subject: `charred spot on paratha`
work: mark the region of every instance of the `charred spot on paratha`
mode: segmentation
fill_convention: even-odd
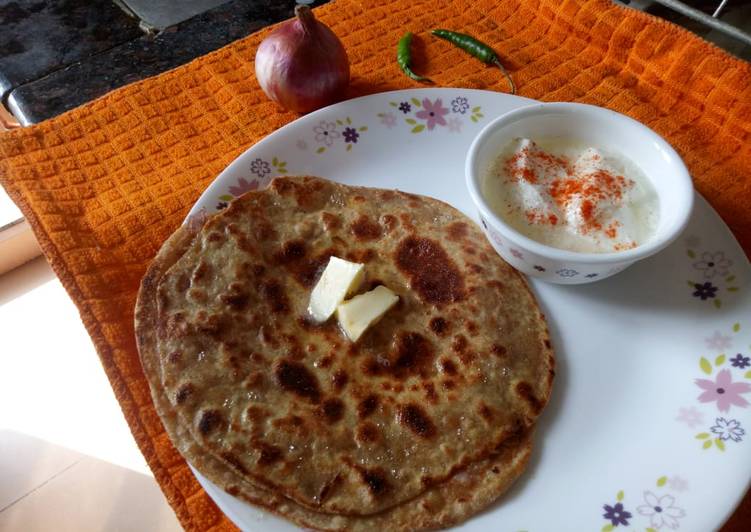
[[[281,359],[274,364],[274,372],[277,384],[286,391],[308,399],[312,402],[317,403],[320,401],[320,391],[317,379],[313,373],[303,364],[291,360]]]
[[[357,470],[362,480],[367,487],[371,494],[377,497],[386,493],[390,487],[385,471],[381,468],[372,468],[356,467]]]
[[[410,403],[399,407],[397,416],[400,423],[407,427],[416,435],[422,438],[431,438],[436,435],[436,428],[434,423],[421,406],[414,403]]]
[[[204,436],[221,427],[225,422],[221,413],[216,410],[204,410],[201,414],[198,423],[198,430]]]
[[[395,258],[396,265],[409,279],[412,287],[425,302],[440,305],[462,301],[466,297],[464,279],[456,264],[450,257],[440,243],[428,238],[411,236],[402,240],[397,247]]]
[[[344,414],[345,406],[341,400],[337,398],[329,398],[324,400],[321,409],[323,415],[328,423],[335,423],[341,420]]]
[[[360,419],[364,419],[370,416],[378,408],[379,402],[378,396],[375,394],[370,394],[358,403],[357,410],[358,416]]]

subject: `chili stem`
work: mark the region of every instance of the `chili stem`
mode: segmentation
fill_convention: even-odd
[[[508,72],[497,57],[493,61],[494,64],[498,66],[506,78],[510,86],[512,95],[516,94],[516,88],[512,78]]]

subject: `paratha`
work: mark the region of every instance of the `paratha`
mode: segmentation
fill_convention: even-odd
[[[215,479],[225,472],[237,480],[236,493],[257,501],[264,492],[301,511],[358,516],[395,512],[431,491],[446,489],[457,475],[492,462],[505,452],[505,463],[519,463],[529,444],[508,445],[525,436],[548,400],[555,366],[544,320],[523,278],[496,256],[474,224],[452,207],[433,199],[398,192],[340,185],[316,178],[279,178],[265,191],[248,193],[208,221],[195,236],[184,228],[162,249],[141,286],[136,324],[140,353],[160,414],[188,460],[208,463]],[[355,345],[347,341],[333,322],[321,326],[311,323],[304,315],[311,288],[330,255],[365,263],[371,285],[384,284],[401,296],[400,304]]]

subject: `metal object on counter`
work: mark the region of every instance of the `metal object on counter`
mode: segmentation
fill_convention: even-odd
[[[717,18],[727,3],[727,0],[722,0],[718,5],[714,12],[711,16],[678,0],[653,0],[654,2],[674,10],[679,13],[685,16],[702,23],[713,29],[717,30],[746,44],[751,46],[751,34],[740,29]]]

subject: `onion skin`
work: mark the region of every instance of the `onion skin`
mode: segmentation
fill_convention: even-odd
[[[297,6],[295,10],[296,18],[283,23],[260,44],[257,50],[255,60],[255,69],[257,80],[268,97],[286,109],[302,113],[307,113],[335,102],[344,97],[350,79],[349,62],[345,49],[335,34],[325,25],[317,21],[308,6]]]

